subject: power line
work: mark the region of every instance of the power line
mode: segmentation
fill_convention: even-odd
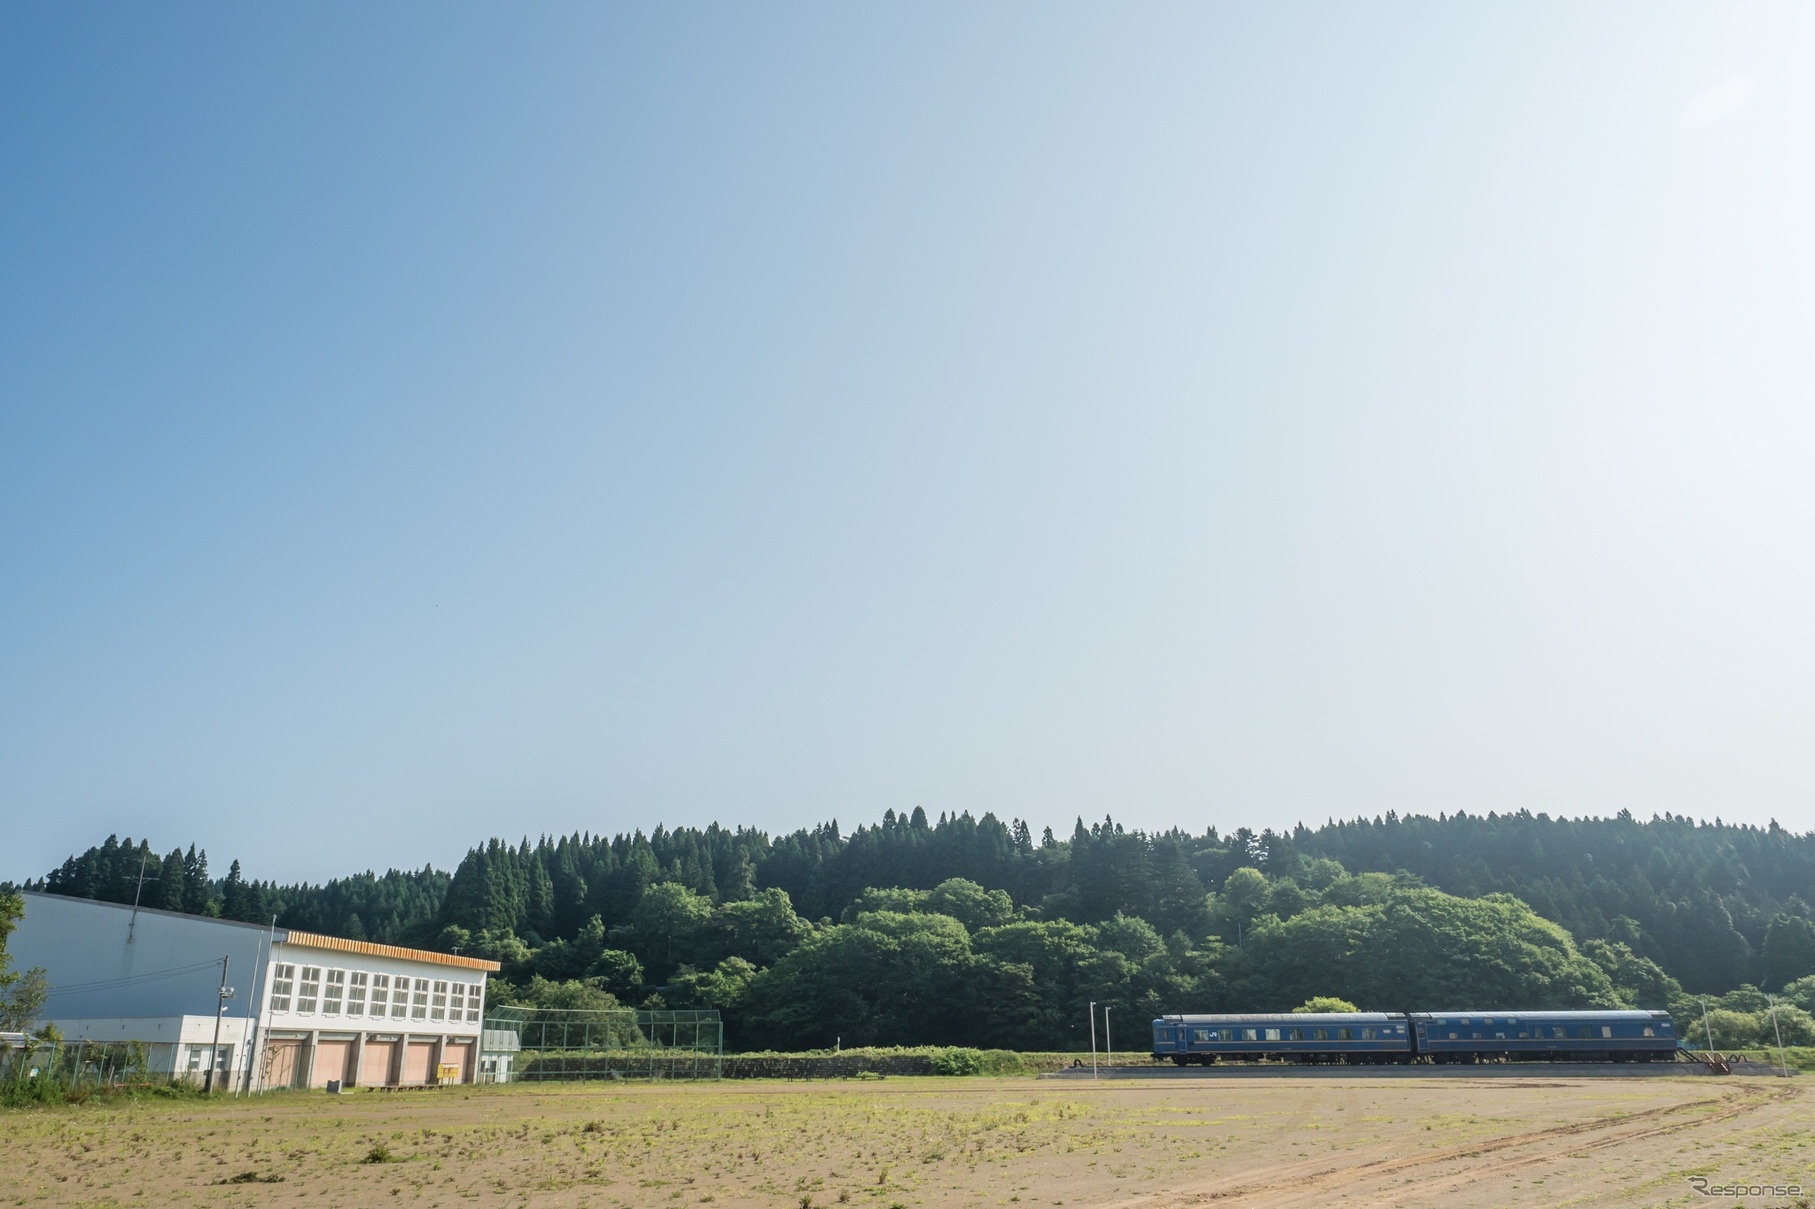
[[[53,998],[65,995],[123,988],[138,983],[168,979],[214,968],[219,963],[207,961],[146,974],[56,986],[48,993],[47,998]]]

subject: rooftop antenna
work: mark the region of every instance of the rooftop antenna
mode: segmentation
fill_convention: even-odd
[[[137,875],[123,874],[123,879],[135,882],[135,895],[132,915],[129,922],[128,944],[132,943],[136,926],[136,918],[143,886],[147,880],[157,880],[148,878],[145,871],[148,863],[149,849],[147,845],[142,851],[141,869]]]

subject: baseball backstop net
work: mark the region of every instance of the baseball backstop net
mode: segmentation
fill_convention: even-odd
[[[481,1051],[481,1079],[485,1081],[570,1081],[624,1079],[716,1080],[722,1077],[723,1029],[718,1010],[611,1010],[557,1009],[507,1006],[495,1008],[485,1018]]]

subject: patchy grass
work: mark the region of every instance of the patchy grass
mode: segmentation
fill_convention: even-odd
[[[1254,1187],[1296,1204],[1383,1203],[1459,1206],[1556,1204],[1560,1185],[1599,1204],[1653,1203],[1685,1194],[1687,1170],[1727,1182],[1779,1182],[1815,1171],[1802,1080],[1683,1078],[1668,1079],[1188,1080],[1092,1082],[931,1078],[858,1083],[526,1085],[326,1096],[294,1092],[253,1099],[68,1105],[0,1113],[0,1198],[10,1203],[134,1206],[307,1204],[440,1206],[713,1207],[916,1209],[1139,1204],[1163,1192],[1182,1201],[1242,1201]]]

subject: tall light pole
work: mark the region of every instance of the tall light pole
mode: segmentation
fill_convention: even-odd
[[[1788,1078],[1787,1063],[1781,1038],[1781,1032],[1775,1012],[1774,996],[1767,996],[1767,1001],[1770,1008],[1774,1031],[1780,1053],[1780,1061],[1783,1077]]]
[[[1090,1031],[1091,1035],[1093,1080],[1097,1078],[1097,1055],[1096,1044],[1095,1013],[1096,1001],[1090,1001],[1089,1005]]]
[[[1112,1006],[1105,1006],[1104,1016],[1105,1034],[1106,1064],[1113,1067],[1113,1053],[1109,1014],[1112,1010]]]
[[[218,1064],[219,1039],[222,1020],[227,1009],[227,1001],[234,997],[232,989],[226,985],[229,961],[229,957],[223,956],[223,970],[219,989],[213,1045],[209,1057],[209,1065],[205,1076],[204,1093],[211,1093],[214,1080],[215,1069]]]
[[[272,914],[264,951],[265,957],[261,966],[255,969],[252,995],[253,1003],[249,1005],[249,1016],[254,1022],[251,1027],[253,1037],[257,1036],[263,1013],[263,1001],[260,990],[259,978],[261,973],[265,976],[265,988],[268,993],[270,982],[270,968],[274,957],[275,927],[278,915]],[[266,1064],[258,1058],[249,1038],[247,1079],[248,1095],[262,1093]],[[256,1082],[253,1070],[253,1062],[257,1062]]]

